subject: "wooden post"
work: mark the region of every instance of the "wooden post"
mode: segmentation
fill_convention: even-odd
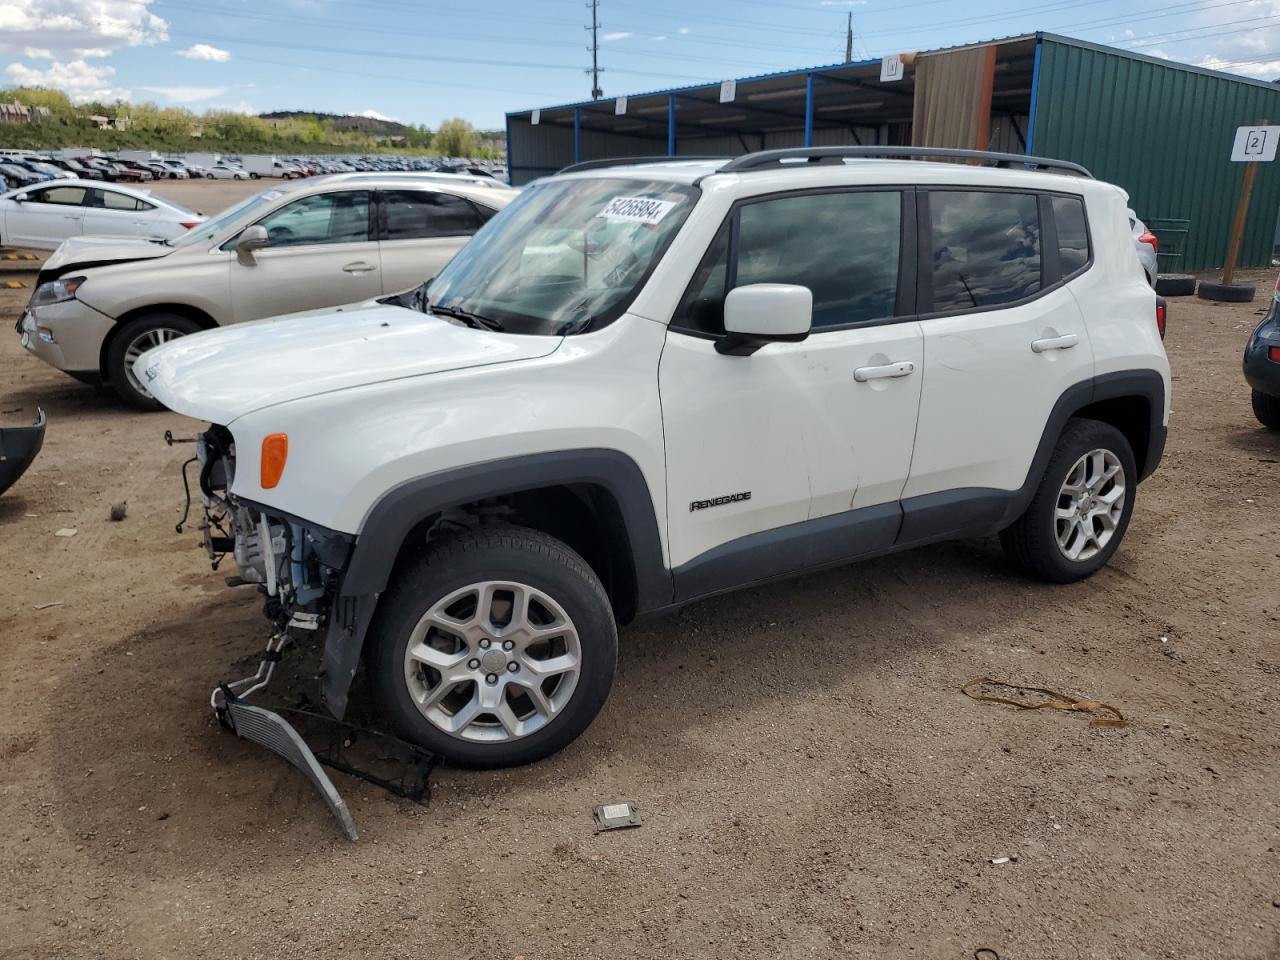
[[[1241,193],[1235,214],[1222,279],[1223,285],[1231,285],[1242,241],[1252,189],[1256,173],[1257,162],[1249,162],[1246,166]]]
[[[1232,226],[1227,254],[1222,275],[1222,283],[1228,286],[1232,284],[1247,218],[1248,209],[1256,173],[1257,161],[1252,161],[1247,164],[1244,175],[1241,192]],[[1255,122],[1254,126],[1266,126],[1269,121],[1264,119]]]

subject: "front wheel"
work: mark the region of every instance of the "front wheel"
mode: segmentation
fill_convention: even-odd
[[[206,178],[211,180],[216,179],[215,175],[211,173],[207,174],[206,173]]]
[[[134,362],[146,351],[176,338],[200,331],[201,326],[193,320],[175,314],[153,313],[131,320],[122,327],[112,341],[107,355],[106,368],[107,377],[118,394],[128,404],[142,410],[159,410],[164,407],[149,392],[133,368]]]
[[[617,657],[617,631],[609,601],[596,574],[576,552],[559,540],[532,529],[508,526],[476,528],[431,545],[419,559],[403,568],[379,604],[367,638],[367,669],[378,706],[399,735],[455,764],[475,768],[497,768],[532,762],[557,752],[581,734],[603,706],[612,683]]]
[[[250,173],[250,177],[253,179],[259,179],[260,174],[256,173]]]
[[[1121,542],[1131,517],[1136,490],[1137,472],[1133,451],[1125,435],[1109,424],[1089,419],[1071,419],[1060,437],[1032,501],[1022,516],[999,535],[1006,553],[1027,572],[1050,582],[1065,583],[1085,579],[1106,564]]]

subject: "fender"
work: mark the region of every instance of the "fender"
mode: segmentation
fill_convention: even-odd
[[[529,455],[480,463],[409,480],[384,495],[369,512],[359,532],[335,603],[325,644],[323,694],[328,709],[341,718],[378,596],[386,589],[394,563],[410,531],[434,513],[478,500],[541,488],[571,484],[596,484],[611,493],[623,518],[636,580],[638,613],[669,606],[673,599],[672,575],[665,565],[657,517],[650,492],[640,468],[630,457],[610,449],[583,449]]]

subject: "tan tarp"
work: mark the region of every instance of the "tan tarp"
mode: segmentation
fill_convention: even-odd
[[[944,53],[923,55],[916,58],[912,145],[921,146],[974,149],[986,149],[989,135],[992,86],[995,52],[994,44]]]

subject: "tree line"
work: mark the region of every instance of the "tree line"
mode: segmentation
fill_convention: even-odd
[[[0,102],[18,102],[30,108],[43,108],[30,124],[0,124],[0,147],[34,149],[80,146],[111,151],[125,149],[154,149],[164,151],[206,151],[288,153],[397,152],[469,157],[492,157],[501,153],[503,136],[499,131],[478,131],[462,118],[446,120],[434,131],[427,126],[382,122],[385,133],[371,132],[364,117],[344,125],[342,117],[301,113],[266,120],[258,116],[217,109],[199,113],[180,107],[162,107],[150,102],[133,104],[121,101],[109,104],[94,102],[75,104],[62,91],[33,87],[0,88]],[[104,129],[89,117],[108,117],[112,125]]]

